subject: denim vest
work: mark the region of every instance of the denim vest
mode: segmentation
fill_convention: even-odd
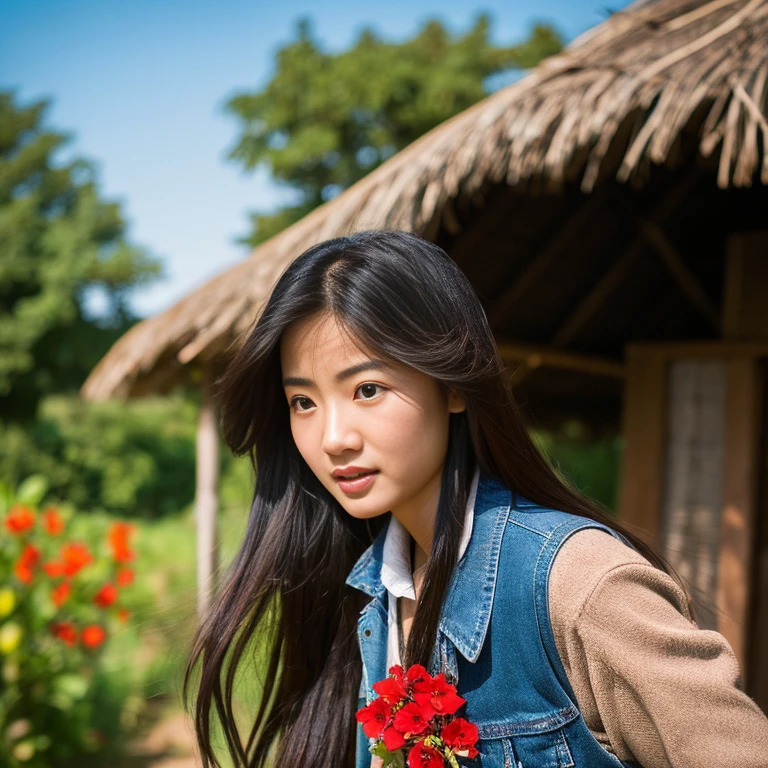
[[[548,610],[548,583],[550,570],[559,547],[573,533],[584,528],[601,528],[629,545],[626,539],[606,525],[576,515],[547,509],[512,493],[505,485],[481,471],[475,503],[473,528],[468,547],[455,568],[442,609],[429,673],[445,672],[467,704],[458,712],[479,727],[478,755],[475,759],[459,758],[460,765],[490,768],[627,768],[638,764],[623,762],[603,748],[584,723],[556,647]],[[386,677],[387,628],[387,591],[380,579],[383,545],[388,523],[353,567],[345,583],[373,597],[360,613],[357,630],[363,664],[358,707],[363,707],[376,696],[371,684]],[[358,723],[356,743],[356,768],[370,768],[369,742]]]

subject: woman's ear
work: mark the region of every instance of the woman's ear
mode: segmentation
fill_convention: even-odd
[[[449,387],[448,392],[448,406],[449,412],[463,412],[466,408],[466,403],[464,397],[457,391]]]

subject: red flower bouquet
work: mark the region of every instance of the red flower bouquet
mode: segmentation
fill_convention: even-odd
[[[444,672],[432,677],[422,665],[412,665],[405,674],[400,664],[390,667],[388,677],[372,685],[378,696],[355,714],[367,738],[377,739],[370,752],[381,757],[384,765],[399,768],[440,768],[446,764],[458,768],[457,756],[473,758],[479,753],[475,747],[478,737],[478,728],[465,719],[454,715],[466,700],[457,695],[456,687],[447,682]]]

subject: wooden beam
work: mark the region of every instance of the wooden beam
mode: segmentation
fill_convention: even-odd
[[[572,245],[577,234],[586,221],[597,212],[604,200],[601,194],[592,194],[576,211],[565,224],[549,239],[544,247],[536,253],[525,269],[519,274],[517,278],[494,304],[488,314],[489,324],[492,330],[499,326],[515,303],[521,299],[532,287],[535,282],[565,248]]]
[[[574,338],[623,280],[634,262],[642,252],[642,248],[636,240],[601,278],[594,287],[578,305],[561,326],[552,339],[552,344],[557,347],[564,346]]]
[[[511,362],[521,362],[529,369],[534,370],[540,367],[550,367],[577,371],[584,374],[609,377],[621,380],[625,377],[625,371],[622,363],[602,358],[566,352],[548,347],[518,344],[502,341],[497,341],[498,349],[503,360]]]
[[[706,340],[702,341],[664,342],[635,342],[631,345],[637,349],[644,350],[660,355],[667,361],[688,357],[707,358],[730,360],[747,357],[768,357],[768,343],[764,343],[744,341],[728,341],[728,342]]]
[[[515,194],[508,186],[493,188],[485,198],[481,198],[475,195],[471,196],[461,195],[457,201],[457,205],[466,224],[462,231],[451,244],[449,252],[451,257],[460,267],[467,261],[475,259],[479,249],[483,249],[488,237],[488,232],[493,230],[496,222],[503,217],[508,215],[509,210],[514,204]],[[518,198],[524,202],[526,198]]]
[[[555,334],[552,341],[553,346],[566,346],[597,312],[600,307],[625,277],[634,262],[643,251],[644,239],[638,237],[574,309]],[[682,201],[689,193],[697,176],[697,172],[689,172],[682,177],[664,196],[649,215],[648,220],[654,224],[658,224],[678,209]],[[628,202],[624,207],[630,207]]]
[[[720,314],[695,276],[687,266],[681,256],[659,224],[641,213],[627,198],[620,197],[622,204],[647,242],[654,248],[683,292],[696,307],[708,318],[719,335],[721,327]]]
[[[196,441],[196,486],[195,509],[197,533],[197,567],[198,615],[201,619],[207,612],[210,602],[218,565],[218,541],[216,521],[218,501],[217,497],[218,475],[218,445],[219,441],[214,404],[211,391],[212,375],[210,368],[206,367],[202,370],[201,398]]]

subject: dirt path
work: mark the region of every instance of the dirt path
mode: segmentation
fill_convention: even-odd
[[[121,763],[119,768],[199,768],[201,764],[196,757],[192,724],[187,715],[182,712],[174,712],[164,717],[153,725],[146,734],[133,740],[129,746],[129,756]]]

